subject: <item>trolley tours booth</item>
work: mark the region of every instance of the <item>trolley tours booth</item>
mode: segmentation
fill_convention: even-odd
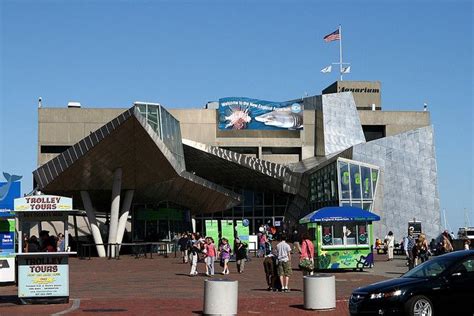
[[[341,207],[325,207],[311,213],[300,219],[299,223],[306,225],[308,231],[315,246],[315,268],[320,270],[333,269],[361,269],[373,266],[373,254],[372,250],[373,236],[372,222],[380,220],[379,216],[363,209],[349,206]]]
[[[64,226],[64,247],[65,251],[59,252],[24,252],[23,239],[18,237],[18,297],[21,304],[52,303],[65,303],[69,302],[69,266],[68,261],[70,255],[77,254],[74,252],[68,252],[68,215],[73,211],[72,204],[72,199],[67,197],[47,195],[38,195],[15,199],[14,204],[14,208],[18,223],[18,236],[23,236],[22,229],[23,223],[27,222],[31,223],[52,222],[63,222]]]

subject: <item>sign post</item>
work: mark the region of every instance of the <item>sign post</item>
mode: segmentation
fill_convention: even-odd
[[[68,216],[73,210],[72,199],[67,197],[48,195],[39,195],[15,199],[14,204],[14,208],[19,224],[18,236],[22,236],[21,223],[24,222],[62,221],[64,225],[64,233],[65,241],[64,252],[31,252],[23,253],[22,237],[18,242],[18,296],[21,304],[53,303],[69,303],[69,256],[77,253],[73,252],[68,252]]]

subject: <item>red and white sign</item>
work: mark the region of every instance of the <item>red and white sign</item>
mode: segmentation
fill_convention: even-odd
[[[14,212],[24,212],[28,211],[30,212],[53,211],[69,211],[73,210],[72,203],[72,198],[50,195],[40,195],[36,196],[31,196],[20,198],[14,199]]]

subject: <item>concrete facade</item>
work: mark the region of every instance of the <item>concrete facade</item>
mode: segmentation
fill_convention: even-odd
[[[352,92],[358,109],[363,110],[371,110],[374,104],[376,110],[381,110],[381,83],[378,81],[337,81],[331,85],[323,90],[322,93],[323,95],[328,94],[348,92]]]
[[[381,235],[390,229],[402,234],[407,221],[416,218],[424,222],[426,231],[432,236],[439,230],[439,203],[434,139],[429,112],[385,111],[367,109],[366,102],[380,102],[380,82],[337,82],[323,91],[345,91],[308,97],[299,100],[304,106],[304,128],[300,130],[219,130],[218,125],[218,111],[215,106],[201,109],[176,109],[164,110],[169,117],[162,120],[161,112],[150,112],[150,116],[139,111],[148,104],[136,103],[131,109],[53,108],[39,108],[38,113],[38,181],[39,185],[57,191],[69,184],[71,193],[80,185],[89,186],[92,191],[111,189],[111,169],[126,166],[124,174],[134,176],[124,180],[124,190],[135,190],[138,203],[154,203],[153,199],[180,202],[180,188],[196,186],[196,190],[207,190],[206,196],[214,193],[221,204],[215,208],[222,218],[247,216],[248,204],[236,205],[232,209],[221,207],[226,201],[224,188],[245,196],[245,190],[255,196],[255,201],[267,193],[284,196],[287,202],[269,205],[273,216],[284,216],[294,224],[308,209],[309,177],[331,160],[341,157],[380,167],[380,190],[370,209],[382,215],[383,220],[377,227]],[[125,125],[101,144],[104,135],[101,131],[116,120],[129,112]],[[365,130],[367,126],[382,127],[383,135],[370,141],[366,140]],[[89,151],[85,159],[79,157],[70,165],[66,157],[60,157],[65,150],[78,152]],[[120,160],[120,155],[111,154],[110,148],[136,158],[129,165]],[[257,215],[257,208],[267,207],[267,203],[249,209],[255,220],[267,220],[262,211]],[[174,173],[167,178],[163,178],[165,160],[175,167]],[[127,151],[117,134],[135,147],[139,155]],[[204,204],[196,207],[198,201],[192,200],[191,204],[180,204],[196,211],[204,208]],[[176,127],[163,131],[167,126],[170,119]],[[140,179],[148,179],[146,184],[135,186]],[[66,170],[74,178],[61,175]],[[154,144],[147,142],[147,135],[153,139]],[[143,157],[152,158],[153,166]],[[162,162],[157,161],[160,156],[166,157]],[[90,178],[83,174],[89,169]],[[219,192],[214,185],[223,187]],[[149,191],[154,184],[156,191]],[[62,180],[54,182],[55,176]],[[297,164],[302,168],[293,168]],[[235,201],[241,197],[232,197]],[[285,211],[276,211],[282,207]]]
[[[304,129],[300,131],[219,131],[217,127],[217,115],[216,110],[204,109],[172,109],[168,111],[180,122],[182,138],[219,147],[253,147],[257,149],[257,157],[273,162],[287,164],[312,157],[325,155],[324,146],[317,149],[317,144],[324,144],[324,138],[322,133],[317,133],[315,129],[323,127],[322,112],[318,110],[304,110]],[[38,113],[38,166],[42,165],[59,154],[57,153],[47,153],[40,146],[71,146],[126,110],[126,108],[107,109],[97,108],[39,108]],[[430,116],[428,112],[371,111],[359,110],[360,125],[382,125],[386,127],[386,136],[391,136],[417,128],[430,125]],[[266,154],[261,152],[263,147],[300,148],[302,157],[294,154]]]

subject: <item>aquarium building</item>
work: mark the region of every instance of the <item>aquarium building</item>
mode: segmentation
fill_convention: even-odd
[[[135,241],[168,239],[174,233],[189,229],[205,231],[205,220],[228,220],[249,219],[250,233],[255,233],[261,224],[267,223],[287,230],[296,225],[299,218],[321,207],[339,205],[353,205],[372,211],[382,218],[375,224],[374,233],[381,238],[391,229],[399,240],[405,233],[408,222],[415,218],[423,223],[423,230],[431,237],[440,232],[440,219],[434,134],[429,111],[382,111],[380,82],[352,81],[337,81],[317,95],[281,102],[274,102],[240,97],[224,98],[199,108],[184,108],[174,109],[153,102],[135,102],[130,108],[92,108],[73,103],[66,107],[39,107],[38,112],[38,168],[33,172],[35,188],[41,192],[73,197],[75,209],[84,210],[84,225],[79,228],[79,235],[88,233],[90,219],[98,222],[104,239],[110,239],[110,232],[122,238],[124,231],[119,226],[120,218],[129,218],[125,237]]]

